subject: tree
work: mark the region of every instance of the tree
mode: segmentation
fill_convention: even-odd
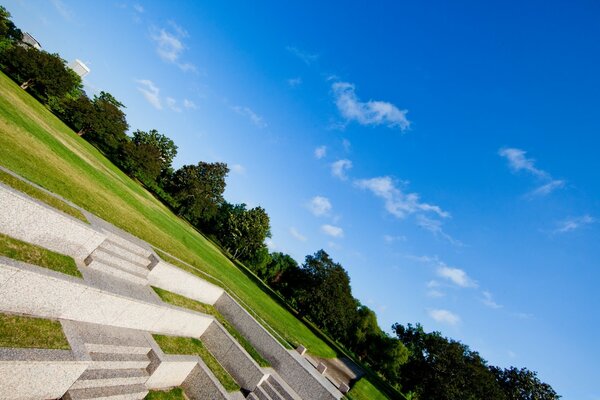
[[[354,325],[354,329],[351,336],[349,338],[349,345],[357,354],[360,358],[364,358],[370,354],[373,354],[374,345],[378,336],[382,335],[382,332],[378,324],[376,314],[368,307],[361,304],[357,307]]]
[[[56,54],[52,54],[32,48],[25,48],[21,46],[11,46],[0,53],[0,64],[5,72],[14,80],[20,84],[22,89],[30,90],[43,104],[53,100],[57,104],[57,99],[61,99],[69,95],[74,98],[78,97],[82,91],[81,79],[74,71],[67,67],[65,61]]]
[[[270,261],[267,265],[264,271],[259,276],[270,285],[277,289],[280,283],[282,283],[282,275],[288,270],[300,268],[297,263],[290,255],[279,252],[271,253]]]
[[[180,204],[179,213],[195,225],[205,223],[215,216],[219,208],[219,205],[224,202],[223,194],[226,185],[225,178],[230,170],[225,163],[212,163],[200,162],[196,165],[185,165],[178,170],[173,175],[173,181],[170,189],[176,201]]]
[[[177,154],[177,150],[178,148],[172,140],[166,136],[159,133],[156,129],[152,129],[147,132],[139,130],[134,131],[132,141],[138,146],[143,144],[155,147],[159,152],[159,160],[161,164],[161,170],[170,167],[174,158]]]
[[[11,15],[6,9],[6,8],[0,5],[0,42],[4,42],[6,45],[0,45],[0,48],[5,48],[8,43],[21,41],[23,37],[22,31],[13,23],[11,19]]]
[[[530,371],[525,368],[518,369],[513,366],[508,369],[503,369],[493,366],[489,368],[495,376],[506,396],[506,400],[556,400],[560,398],[556,393],[551,386],[540,381],[535,372]]]
[[[262,207],[256,207],[247,211],[245,204],[233,205],[227,203],[220,209],[217,225],[217,237],[226,250],[234,257],[246,261],[258,256],[257,252],[263,252],[266,247],[264,243],[265,239],[270,236],[270,220],[268,215]]]

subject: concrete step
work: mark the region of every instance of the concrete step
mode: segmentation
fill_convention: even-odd
[[[112,253],[120,255],[124,258],[132,261],[142,265],[147,265],[151,262],[148,256],[141,255],[121,246],[117,243],[107,239],[99,246],[102,248]]]
[[[260,386],[273,400],[285,400],[285,399],[268,381],[264,381]]]
[[[151,363],[146,354],[129,354],[107,353],[97,353],[91,352],[89,354],[92,360],[92,362],[89,367],[91,369],[132,369],[145,368]]]
[[[104,261],[97,259],[87,258],[86,261],[87,267],[96,271],[108,274],[116,278],[127,281],[133,283],[137,285],[146,285],[148,281],[145,275],[141,273],[124,270],[118,266],[110,264]]]
[[[259,400],[259,398],[253,393],[249,393],[247,397],[246,398],[246,399],[255,400]]]
[[[149,257],[152,251],[144,247],[139,246],[139,245],[120,236],[110,233],[109,232],[107,240],[114,244],[119,246],[135,254],[139,255],[143,257]]]
[[[267,393],[262,386],[257,386],[253,392],[260,400],[276,400]]]
[[[150,345],[145,347],[141,346],[117,345],[108,344],[94,343],[86,343],[85,346],[88,352],[101,353],[126,354],[148,354],[151,349]]]
[[[63,398],[66,400],[92,400],[90,399],[99,400],[143,400],[148,393],[148,390],[144,384],[137,384],[135,385],[122,385],[118,386],[102,387],[79,389],[70,389]]]
[[[120,369],[116,370],[106,369],[101,369],[97,370],[86,370],[71,387],[70,389],[79,389],[101,387],[105,387],[129,385],[143,384],[148,380],[149,376],[148,372],[144,369]]]
[[[270,375],[267,380],[271,387],[277,391],[284,400],[300,400],[300,397],[284,382],[280,381],[281,378],[277,379],[274,375]]]
[[[147,267],[151,261],[148,260],[144,263],[139,263],[135,261],[127,259],[116,253],[107,250],[100,246],[93,251],[91,255],[90,254],[91,259],[96,259],[104,262],[110,265],[115,266],[123,270],[138,274],[145,276],[150,272]]]

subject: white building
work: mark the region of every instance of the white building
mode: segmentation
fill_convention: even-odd
[[[24,32],[23,34],[22,43],[26,43],[25,44],[34,48],[38,50],[41,50],[42,48],[41,44],[29,33],[28,32]]]
[[[81,61],[79,59],[75,59],[73,62],[69,63],[69,67],[82,78],[88,74],[90,73],[90,69]]]

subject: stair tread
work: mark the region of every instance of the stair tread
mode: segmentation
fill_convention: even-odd
[[[123,268],[130,268],[133,270],[147,271],[147,265],[141,264],[137,262],[127,259],[120,255],[112,252],[101,247],[97,247],[91,254],[92,259],[98,259],[111,265],[118,265]],[[127,266],[119,265],[120,262]],[[148,264],[151,262],[148,260]]]
[[[100,353],[127,354],[147,354],[151,349],[150,345],[142,346],[133,346],[124,344],[122,345],[117,345],[101,343],[86,343],[85,346],[89,352]]]
[[[82,374],[78,380],[86,380],[105,379],[118,378],[141,377],[145,377],[149,376],[148,372],[144,369],[138,368],[132,369],[118,369],[114,370],[108,369],[88,369]]]
[[[93,361],[150,361],[146,354],[130,353],[111,353],[93,352],[89,352],[90,356]]]
[[[94,399],[109,399],[112,397],[116,397],[124,395],[134,395],[139,394],[141,400],[148,392],[148,390],[144,384],[136,384],[134,385],[125,385],[93,388],[73,389],[69,390],[68,393],[69,397],[73,400]]]
[[[115,254],[117,254],[126,259],[132,259],[136,260],[141,264],[146,264],[146,265],[150,263],[149,256],[142,255],[122,246],[118,243],[107,239],[99,247]]]

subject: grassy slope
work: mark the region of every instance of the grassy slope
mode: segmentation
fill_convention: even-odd
[[[0,255],[31,264],[36,265],[66,274],[81,278],[81,274],[72,258],[10,237],[0,233]]]
[[[367,377],[362,377],[359,381],[355,383],[350,392],[346,395],[348,399],[353,400],[388,400],[388,397],[382,393],[371,383]]]
[[[40,318],[34,318],[0,313],[0,347],[19,348],[61,349],[66,350],[70,349],[69,345],[59,322]]]
[[[185,337],[181,337],[157,335],[153,335],[155,340],[163,351],[167,354],[190,355],[198,355],[212,372],[222,385],[228,392],[240,391],[240,387],[231,376],[221,365],[202,343],[199,339]]]
[[[293,344],[303,343],[313,354],[324,357],[335,357],[335,352],[315,335],[303,324],[260,289],[209,242],[184,221],[178,218],[138,184],[126,176],[92,146],[80,138],[47,110],[4,75],[0,73],[0,164],[45,188],[64,197],[104,219],[204,270],[222,281],[281,335]]]

